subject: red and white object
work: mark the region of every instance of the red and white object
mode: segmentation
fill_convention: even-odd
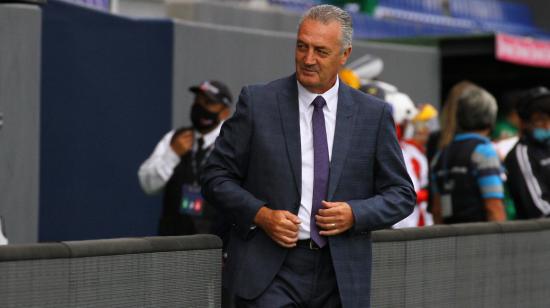
[[[550,68],[550,41],[546,40],[534,39],[534,38],[498,33],[496,36],[495,42],[496,58],[501,61],[509,62],[517,64],[538,67],[543,67]]]

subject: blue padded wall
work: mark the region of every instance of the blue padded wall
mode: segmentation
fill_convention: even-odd
[[[171,126],[173,37],[173,23],[168,20],[138,20],[123,18],[92,9],[55,0],[50,0],[43,7],[40,173],[40,204],[39,241],[74,240],[151,235],[156,233],[157,220],[160,214],[160,198],[147,197],[140,189],[136,174],[140,163],[147,158],[156,143]]]

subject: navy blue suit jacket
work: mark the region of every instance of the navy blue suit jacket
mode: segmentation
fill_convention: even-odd
[[[278,271],[288,251],[274,242],[263,230],[254,227],[253,220],[260,207],[267,206],[272,209],[287,210],[297,215],[300,206],[301,192],[301,152],[297,79],[293,75],[264,85],[247,86],[242,89],[234,115],[224,123],[214,149],[202,173],[201,181],[205,198],[225,212],[233,225],[228,247],[228,256],[224,269],[223,282],[230,292],[246,299],[255,298],[265,290]],[[370,295],[371,251],[370,231],[388,227],[409,215],[415,204],[415,193],[403,161],[402,153],[397,141],[390,106],[384,102],[340,83],[339,87],[337,116],[330,168],[330,175],[327,201],[347,201],[352,208],[355,220],[353,228],[339,235],[328,237],[334,267],[343,307],[368,307]]]

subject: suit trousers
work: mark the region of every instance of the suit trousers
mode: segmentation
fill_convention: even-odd
[[[323,308],[332,308],[341,307],[340,299],[334,269],[332,264],[329,244],[322,248],[315,247],[310,244],[310,240],[299,241],[299,243],[296,248],[291,248],[281,268],[271,283],[263,293],[258,297],[251,300],[247,300],[240,298],[235,298],[235,306],[246,308],[279,308],[284,307]]]

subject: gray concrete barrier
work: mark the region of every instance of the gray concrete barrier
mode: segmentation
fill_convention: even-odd
[[[373,307],[542,307],[548,307],[550,301],[546,295],[550,285],[550,220],[534,220],[499,223],[482,223],[432,226],[434,227],[378,231],[373,233],[373,263],[371,303]]]
[[[221,307],[221,240],[213,235],[196,235],[194,236],[131,238],[35,244],[9,245],[0,247],[0,307],[170,307]]]

